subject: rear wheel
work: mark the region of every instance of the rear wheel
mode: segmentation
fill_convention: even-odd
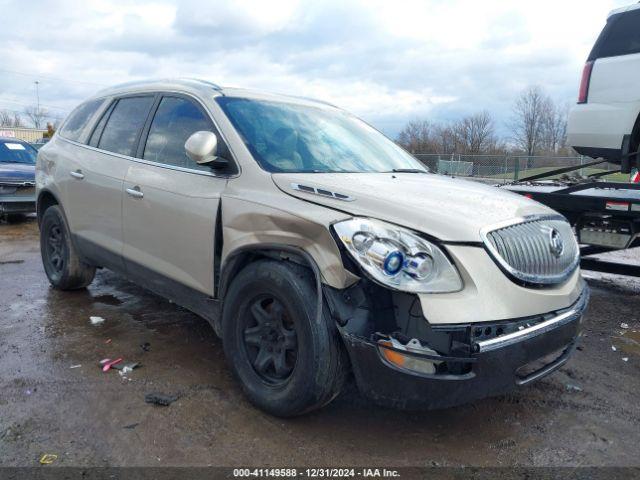
[[[47,208],[43,216],[40,227],[40,242],[43,265],[47,276],[53,287],[63,290],[70,290],[84,288],[92,282],[95,274],[95,268],[81,261],[71,241],[68,227],[60,209],[57,205]]]
[[[346,357],[336,329],[326,314],[317,319],[317,292],[313,277],[307,269],[284,262],[264,260],[249,265],[238,274],[226,295],[223,314],[223,343],[227,359],[250,401],[270,414],[286,417],[298,415],[323,406],[337,396],[344,382],[346,371]]]

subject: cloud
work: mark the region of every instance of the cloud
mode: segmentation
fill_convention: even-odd
[[[178,0],[126,1],[107,0],[33,1],[27,10],[21,2],[0,0],[4,20],[0,38],[4,47],[0,78],[0,108],[20,109],[35,102],[35,80],[39,80],[41,103],[53,106],[61,116],[100,87],[131,80],[155,77],[202,77],[219,83],[322,98],[356,113],[393,137],[410,118],[446,119],[483,109],[492,112],[503,129],[516,94],[528,84],[542,85],[557,100],[574,101],[580,69],[611,8],[626,4],[628,0],[586,2],[577,0],[506,3],[501,1],[439,0],[334,0],[214,1]]]

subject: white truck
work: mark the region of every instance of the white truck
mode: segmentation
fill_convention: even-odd
[[[638,166],[637,150],[640,143],[640,84],[637,80],[640,76],[640,2],[610,11],[607,21],[592,50],[583,69],[577,104],[571,109],[568,125],[568,142],[578,153],[595,158],[601,158],[620,164],[622,173],[629,173]]]

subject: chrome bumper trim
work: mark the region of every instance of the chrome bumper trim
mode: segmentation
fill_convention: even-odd
[[[554,329],[571,322],[581,317],[588,304],[589,295],[589,291],[586,285],[580,297],[574,305],[570,309],[547,320],[522,330],[487,340],[476,342],[476,353],[484,353],[508,346],[534,337],[548,332]]]

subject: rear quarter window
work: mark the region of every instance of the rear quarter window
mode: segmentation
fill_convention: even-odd
[[[78,141],[87,123],[103,103],[105,99],[96,99],[83,103],[70,114],[59,133],[63,137],[70,140]]]
[[[599,58],[627,55],[636,53],[640,53],[640,8],[632,11],[613,15],[608,21],[596,42],[588,60],[595,60]]]

